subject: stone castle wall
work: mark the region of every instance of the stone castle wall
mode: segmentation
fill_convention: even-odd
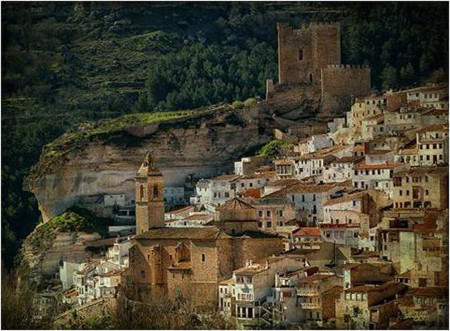
[[[322,107],[322,113],[326,115],[333,113],[333,114],[337,114],[349,108],[353,100],[352,99],[359,96],[363,96],[369,94],[371,90],[370,69],[368,66],[333,65],[328,65],[327,67],[322,69],[321,73]]]
[[[314,23],[303,25],[298,29],[295,30],[283,23],[279,23],[277,27],[278,29],[278,60],[279,84],[288,84],[305,83],[320,84],[320,72],[321,68],[329,64],[341,64],[340,37],[340,26],[336,23]]]

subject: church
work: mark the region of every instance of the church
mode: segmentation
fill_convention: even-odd
[[[283,239],[276,235],[258,231],[256,211],[252,206],[237,198],[231,200],[221,206],[214,220],[207,226],[198,228],[184,228],[164,227],[164,200],[163,196],[164,182],[163,176],[148,152],[136,175],[136,234],[132,239],[132,246],[129,252],[130,265],[126,284],[128,296],[132,299],[144,301],[152,295],[161,295],[168,298],[182,296],[190,298],[197,309],[210,309],[218,306],[218,283],[231,277],[234,270],[245,266],[246,261],[256,261],[274,255],[280,254],[283,250]]]

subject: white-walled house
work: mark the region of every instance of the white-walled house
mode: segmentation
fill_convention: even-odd
[[[352,177],[355,169],[355,165],[363,161],[365,157],[357,156],[352,156],[348,157],[344,157],[333,160],[329,164],[324,167],[323,174],[323,181],[326,183],[339,182],[343,182],[348,180],[352,180]]]
[[[375,189],[383,191],[392,199],[393,191],[393,186],[392,177],[395,171],[401,170],[405,166],[400,163],[387,163],[375,164],[359,163],[356,167],[354,175],[352,180],[354,188],[367,189]]]
[[[416,135],[416,139],[418,152],[418,160],[419,166],[426,166],[448,164],[448,124],[438,124],[429,126],[418,131]]]
[[[288,271],[293,271],[305,267],[305,263],[304,258],[293,258],[285,256],[279,256],[277,257],[271,257],[257,262],[247,261],[245,267],[235,270],[231,279],[226,280],[219,283],[219,310],[223,312],[229,316],[233,316],[236,320],[238,328],[242,329],[259,326],[270,326],[272,314],[266,314],[269,310],[267,299],[271,296],[272,288],[275,284],[276,274]]]
[[[321,134],[319,135],[312,135],[312,136],[308,138],[308,151],[309,153],[313,153],[325,148],[330,147],[334,145],[334,142],[331,137],[327,134]]]

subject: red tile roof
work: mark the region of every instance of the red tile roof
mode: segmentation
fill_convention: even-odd
[[[293,236],[295,237],[308,236],[319,236],[321,235],[320,228],[316,227],[304,227],[298,229],[293,232]]]
[[[374,170],[379,169],[393,169],[402,165],[401,163],[390,163],[376,164],[372,164],[360,163],[355,167],[358,169],[370,169]]]

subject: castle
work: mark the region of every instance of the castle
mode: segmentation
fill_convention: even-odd
[[[253,207],[238,199],[232,199],[221,207],[212,225],[198,228],[180,228],[164,227],[163,176],[148,153],[136,175],[136,221],[137,235],[132,238],[132,246],[129,251],[129,269],[126,278],[127,295],[132,299],[145,301],[151,295],[162,295],[168,298],[175,298],[181,295],[192,298],[193,304],[199,308],[210,309],[216,307],[218,298],[218,283],[231,277],[233,270],[243,267],[249,261],[256,261],[282,252],[283,248],[282,238],[276,235],[259,232],[256,211]]]
[[[369,66],[354,66],[341,64],[340,23],[314,23],[306,24],[295,30],[284,23],[278,23],[278,84],[274,85],[271,80],[267,80],[266,91],[266,97],[270,107],[272,105],[282,109],[276,109],[283,112],[283,108],[291,110],[302,105],[306,99],[317,101],[320,105],[320,115],[327,116],[340,113],[351,105],[353,98],[369,94],[371,89],[370,70]]]

